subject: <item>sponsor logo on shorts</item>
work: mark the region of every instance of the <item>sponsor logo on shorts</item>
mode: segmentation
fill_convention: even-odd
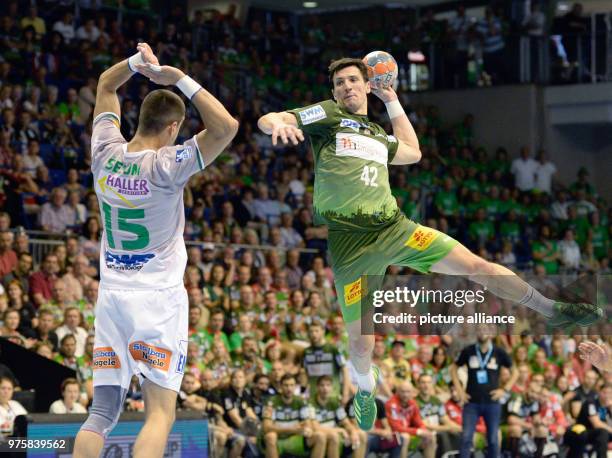
[[[150,345],[142,341],[139,341],[130,343],[129,348],[130,353],[135,361],[141,361],[152,368],[167,372],[170,366],[172,352],[166,349]]]
[[[105,255],[106,268],[121,271],[140,271],[149,260],[155,257],[155,254],[135,254],[131,255],[123,254],[114,254],[106,250]]]
[[[176,163],[179,163],[192,157],[192,149],[189,145],[176,151]]]
[[[188,341],[182,339],[179,343],[179,350],[178,359],[175,372],[183,374],[184,372],[186,361],[187,360],[186,351],[188,345]]]
[[[361,277],[355,281],[344,286],[344,297],[346,306],[349,306],[359,302],[362,296],[362,288]]]
[[[99,347],[93,349],[93,370],[102,369],[117,369],[121,368],[121,364],[118,356],[112,347]]]
[[[358,132],[360,127],[360,123],[356,121],[349,119],[342,118],[340,123],[340,127],[345,127],[350,128]]]
[[[419,225],[411,235],[404,245],[419,251],[422,251],[428,248],[431,244],[437,237],[439,233],[432,229],[424,227]]]
[[[299,115],[303,125],[307,125],[326,118],[327,116],[324,109],[321,105],[317,105],[306,109],[299,112]]]

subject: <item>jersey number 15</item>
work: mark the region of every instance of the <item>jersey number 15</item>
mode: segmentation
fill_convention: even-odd
[[[130,222],[128,220],[144,219],[145,215],[144,209],[127,209],[121,208],[116,209],[117,219],[117,229],[133,234],[137,237],[132,240],[121,240],[121,250],[131,251],[144,249],[149,244],[150,238],[148,229],[143,225]],[[108,203],[103,203],[104,223],[108,246],[112,249],[116,249],[116,241],[113,232],[113,217],[114,209]]]

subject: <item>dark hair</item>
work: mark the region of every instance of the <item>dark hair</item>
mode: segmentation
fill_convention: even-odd
[[[267,378],[269,381],[269,375],[262,373],[260,373],[256,375],[253,381],[254,384],[256,384],[263,378]]]
[[[364,81],[368,81],[368,75],[367,68],[365,64],[362,60],[354,58],[342,58],[331,62],[328,68],[329,76],[330,83],[334,86],[333,80],[335,73],[343,69],[348,67],[355,66],[359,69]]]
[[[77,385],[80,389],[80,384],[76,378],[66,378],[61,384],[61,392],[63,393],[66,387],[67,386],[73,384]]]
[[[214,316],[215,315],[220,314],[224,316],[225,319],[225,314],[224,310],[218,307],[216,307],[210,311],[210,317]]]
[[[185,106],[181,98],[176,94],[168,90],[160,89],[151,92],[146,96],[141,105],[138,124],[138,132],[143,135],[148,136],[157,135],[169,125],[176,121],[180,123],[185,116]]]
[[[322,382],[327,381],[328,381],[333,384],[333,380],[331,376],[327,375],[321,375],[317,380],[317,386],[319,386]]]
[[[282,385],[285,381],[291,380],[296,381],[296,379],[295,375],[287,373],[282,376],[280,381]]]

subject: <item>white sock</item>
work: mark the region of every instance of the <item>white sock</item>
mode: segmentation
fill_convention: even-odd
[[[555,301],[545,297],[531,286],[529,284],[527,292],[523,298],[518,302],[540,313],[548,318],[552,317],[554,313],[553,308]]]
[[[371,368],[370,369],[367,374],[361,374],[356,371],[356,379],[359,389],[363,391],[370,392],[374,391],[375,387],[375,382],[373,374]]]

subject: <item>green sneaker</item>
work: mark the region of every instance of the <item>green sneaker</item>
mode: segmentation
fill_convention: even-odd
[[[363,391],[359,389],[354,398],[353,404],[356,420],[360,428],[365,431],[369,431],[373,427],[377,414],[377,408],[375,400],[376,392],[376,387],[371,393]],[[372,366],[372,369],[375,382],[375,387],[378,382],[379,376],[379,370],[377,366]]]
[[[584,327],[594,324],[604,317],[604,312],[602,308],[596,305],[587,303],[573,303],[555,302],[554,307],[554,314],[546,326],[550,328],[566,328],[578,326]]]

